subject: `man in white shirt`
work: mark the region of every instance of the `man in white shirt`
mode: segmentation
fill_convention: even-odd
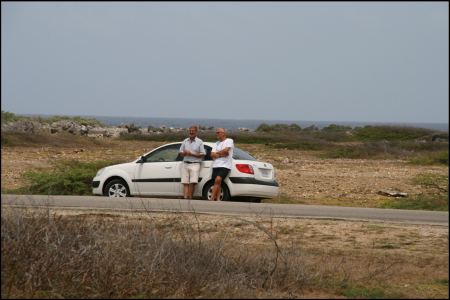
[[[211,154],[211,158],[214,160],[212,166],[213,169],[212,174],[212,179],[214,183],[211,199],[213,201],[220,201],[221,185],[222,182],[228,175],[232,167],[232,161],[234,145],[234,141],[231,139],[226,137],[225,128],[216,128],[216,134],[219,140],[215,144],[212,149]]]
[[[198,127],[194,125],[189,128],[189,137],[184,140],[181,146],[179,151],[180,155],[184,157],[183,162],[181,173],[181,182],[184,186],[184,199],[192,199],[195,186],[198,182],[201,162],[206,154],[205,148],[202,140],[197,137]]]

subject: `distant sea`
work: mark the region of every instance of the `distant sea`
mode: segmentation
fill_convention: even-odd
[[[187,128],[191,125],[196,124],[206,127],[222,127],[231,130],[235,130],[239,128],[246,128],[254,130],[263,123],[271,125],[276,124],[296,124],[303,128],[313,125],[319,128],[323,128],[332,124],[354,127],[363,127],[369,125],[378,126],[382,125],[401,126],[421,128],[431,129],[448,132],[449,130],[449,123],[415,123],[385,122],[353,122],[331,121],[309,121],[287,120],[257,120],[235,119],[213,119],[203,118],[199,119],[185,118],[170,118],[148,117],[125,117],[95,116],[87,115],[79,117],[90,118],[94,118],[109,126],[117,126],[123,124],[133,124],[140,127],[149,127],[147,126],[159,127],[164,126],[178,128]],[[53,115],[39,115],[43,117],[48,117]],[[28,115],[26,116],[38,116],[38,115]]]

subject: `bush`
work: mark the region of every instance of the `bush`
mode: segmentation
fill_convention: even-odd
[[[13,113],[4,111],[2,109],[1,114],[1,124],[18,121],[19,120],[24,118],[19,116],[18,116]]]
[[[95,176],[97,171],[104,166],[115,164],[120,162],[108,161],[103,161],[91,163],[86,163],[72,160],[58,163],[55,170],[42,172],[34,171],[25,172],[24,177],[30,182],[29,186],[11,192],[20,193],[40,194],[51,195],[92,195],[92,180]]]
[[[351,131],[352,129],[352,127],[348,126],[338,125],[334,124],[330,124],[330,125],[323,128],[322,127],[322,131],[335,132],[342,132]]]
[[[447,149],[446,151],[442,151],[427,153],[422,153],[415,156],[410,159],[410,163],[418,165],[447,165],[448,167],[449,158],[449,154]]]
[[[293,247],[266,247],[257,250],[220,235],[210,239],[202,238],[202,229],[185,216],[180,214],[160,222],[145,217],[121,219],[113,214],[108,217],[66,216],[47,214],[45,210],[36,213],[10,212],[1,214],[2,265],[2,298],[71,298],[130,299],[179,298],[252,298],[256,295],[265,298],[282,298],[288,290],[296,298],[301,295],[301,290],[310,278],[305,269],[302,253]],[[284,260],[278,263],[279,256]]]
[[[412,140],[426,136],[432,135],[435,131],[429,129],[409,127],[393,126],[366,126],[362,128],[357,128],[355,131],[355,135],[359,140],[364,141],[384,140],[393,141],[397,141]]]
[[[58,116],[44,117],[38,117],[33,119],[35,119],[41,123],[52,124],[50,123],[66,120],[72,121],[77,123],[81,125],[90,126],[96,126],[105,127],[106,125],[100,121],[96,119],[92,118],[85,118],[78,116],[70,117],[72,116],[62,116],[56,115]]]
[[[336,146],[332,149],[327,151],[320,156],[326,158],[342,158],[357,159],[384,158],[390,155],[392,150],[389,148],[388,144],[381,142],[368,142],[356,145],[344,146]]]
[[[448,193],[445,195],[439,195],[423,194],[411,197],[399,198],[400,199],[395,198],[391,200],[385,202],[381,207],[382,208],[405,209],[410,210],[417,210],[440,211],[448,211],[449,200],[448,199]]]
[[[290,124],[291,125],[283,124],[279,124],[269,125],[265,123],[263,123],[257,127],[256,132],[280,132],[285,131],[292,132],[292,131],[296,132],[301,131],[301,127],[294,123]]]

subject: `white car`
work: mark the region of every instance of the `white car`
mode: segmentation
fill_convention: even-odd
[[[183,196],[183,186],[181,182],[181,168],[183,163],[179,151],[181,142],[162,145],[132,162],[109,166],[99,170],[92,182],[93,194],[115,197],[142,196],[171,196],[176,197]],[[229,200],[233,197],[248,197],[248,199],[257,200],[264,198],[271,198],[278,195],[279,187],[275,177],[275,168],[269,163],[258,161],[245,151],[235,147],[233,157],[233,166],[229,174],[222,183],[220,200]],[[213,183],[211,179],[212,171],[212,160],[210,155],[213,143],[204,142],[205,149],[207,154],[201,164],[199,182],[196,186],[193,196],[209,200],[211,196]]]

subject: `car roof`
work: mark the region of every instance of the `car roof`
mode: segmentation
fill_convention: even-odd
[[[169,145],[181,144],[183,142],[181,141],[179,142],[168,143],[160,146],[161,147]],[[205,142],[204,140],[203,144],[204,142],[204,145],[211,147],[214,147],[212,146],[216,143],[214,142]]]

